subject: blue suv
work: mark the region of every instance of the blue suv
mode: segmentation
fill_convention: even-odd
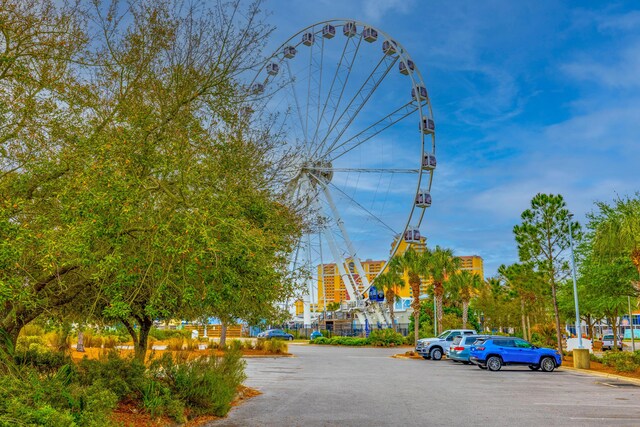
[[[526,365],[533,370],[537,370],[541,369],[546,372],[551,372],[557,367],[561,366],[562,360],[562,356],[558,351],[548,348],[539,348],[524,340],[519,338],[509,337],[490,337],[483,341],[481,339],[474,343],[470,348],[470,361],[476,364],[482,369],[488,369],[492,371],[499,371],[503,365]]]

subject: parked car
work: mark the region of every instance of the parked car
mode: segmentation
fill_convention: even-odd
[[[293,335],[284,331],[280,329],[271,329],[263,332],[259,333],[257,337],[259,338],[270,339],[277,339],[292,340],[294,339]]]
[[[478,366],[482,369],[488,369],[492,371],[499,371],[503,365],[526,365],[533,370],[537,370],[541,369],[546,372],[551,372],[562,364],[562,356],[557,350],[537,347],[525,340],[513,337],[489,337],[483,341],[479,340],[470,347],[470,361]]]
[[[614,335],[612,334],[604,334],[601,341],[602,343],[602,349],[603,351],[608,350],[612,350],[614,346]],[[622,338],[618,336],[617,342],[617,346],[619,350],[623,350],[623,345]]]
[[[469,359],[470,355],[469,351],[472,344],[473,344],[479,339],[483,339],[489,337],[488,335],[465,335],[454,338],[452,343],[447,354],[447,358],[457,362],[461,362],[465,364],[469,364],[470,363]]]
[[[322,337],[323,336],[321,332],[319,331],[314,331],[310,334],[310,338],[311,340]]]
[[[476,331],[468,329],[457,329],[453,330],[448,330],[443,332],[438,336],[434,338],[427,338],[418,340],[416,344],[416,352],[426,359],[440,360],[445,353],[446,353],[456,337],[466,335],[476,335]]]

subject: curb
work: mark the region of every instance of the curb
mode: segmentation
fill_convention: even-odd
[[[589,370],[575,368],[573,367],[561,366],[560,369],[565,370],[571,371],[579,373],[583,373],[589,375],[604,378],[608,378],[630,382],[640,386],[640,379],[632,378],[615,374],[605,373]]]

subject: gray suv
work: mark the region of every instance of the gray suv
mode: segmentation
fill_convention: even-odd
[[[448,330],[441,333],[438,337],[421,339],[416,344],[416,352],[426,359],[440,360],[446,353],[456,337],[467,335],[476,335],[476,331],[468,329],[455,329],[453,330]]]

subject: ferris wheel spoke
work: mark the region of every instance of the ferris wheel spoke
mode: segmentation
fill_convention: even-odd
[[[305,142],[307,139],[307,129],[302,113],[295,84],[288,84],[291,88],[292,95],[293,97],[298,118],[300,121],[301,128],[303,131]],[[290,79],[293,75],[291,71],[290,63],[287,61],[285,61]]]
[[[329,129],[321,143],[318,150],[321,154],[326,143],[331,140],[331,144],[326,151],[331,151],[356,118],[384,79],[393,68],[399,58],[384,55],[352,98],[333,126]],[[331,139],[332,134],[341,123],[343,125],[336,134],[335,138]],[[344,118],[346,122],[342,123]],[[382,66],[386,63],[386,67]]]
[[[358,37],[358,41],[351,57],[347,59],[347,62],[344,68],[346,71],[346,75],[342,81],[342,76],[339,75],[340,82],[342,87],[341,88],[339,96],[337,100],[333,105],[333,112],[328,128],[327,135],[330,134],[332,128],[335,127],[336,115],[338,113],[346,88],[348,84],[351,71],[356,60],[357,56],[363,38]],[[326,140],[326,136],[325,136],[314,153],[315,154],[322,148]],[[347,39],[352,41],[352,38]]]
[[[382,118],[376,122],[340,144],[335,146],[324,154],[323,159],[333,161],[337,159],[352,150],[365,143],[377,135],[415,113],[419,109],[414,103],[409,102],[390,114]]]
[[[420,169],[404,169],[398,168],[394,169],[384,168],[332,168],[314,167],[309,170],[326,173],[326,172],[365,173],[378,173],[401,174],[415,174],[420,172]]]
[[[315,142],[317,138],[321,122],[325,115],[326,110],[334,88],[340,69],[341,69],[343,60],[349,44],[349,38],[347,38],[344,45],[341,56],[336,68],[326,97],[318,120],[316,126],[313,137],[311,139],[312,142]]]
[[[321,178],[314,174],[310,174],[325,190],[325,195],[328,195],[330,198],[330,193],[328,193],[329,185],[336,190],[347,199],[357,207],[363,211],[381,225],[385,228],[390,231],[395,235],[398,234],[395,230],[376,215],[366,208],[364,206],[333,183],[325,183]],[[337,209],[336,209],[334,213],[337,213]]]

